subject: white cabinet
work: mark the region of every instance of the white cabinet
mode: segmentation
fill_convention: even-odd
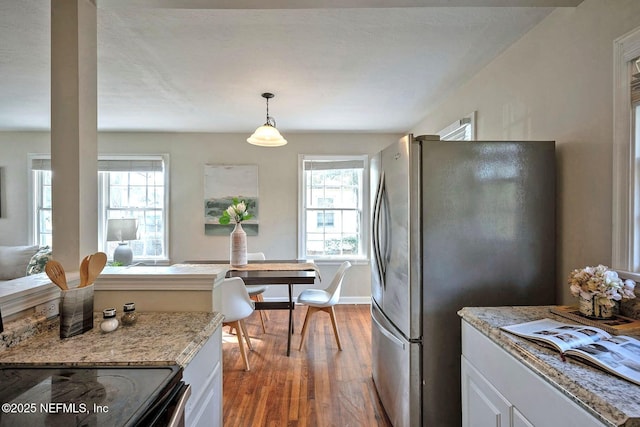
[[[462,325],[462,409],[463,427],[553,427],[557,426],[570,427],[601,427],[605,425],[546,381],[493,342],[489,338],[463,320]]]
[[[191,385],[192,392],[185,409],[185,426],[190,427],[222,427],[222,338],[220,325],[186,367],[183,373],[184,382]]]
[[[462,387],[463,427],[485,427],[489,426],[502,427],[511,427],[510,414],[511,404],[480,374],[463,356],[462,361]]]
[[[513,417],[512,422],[513,427],[534,427],[519,411],[516,407],[512,407],[512,413]]]

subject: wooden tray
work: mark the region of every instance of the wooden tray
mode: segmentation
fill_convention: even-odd
[[[586,317],[580,314],[577,306],[554,306],[550,308],[551,312],[558,315],[575,321],[581,324],[597,327],[613,335],[620,335],[625,334],[636,335],[640,334],[640,320],[627,317],[620,315],[614,315],[614,318],[603,320],[598,320]]]

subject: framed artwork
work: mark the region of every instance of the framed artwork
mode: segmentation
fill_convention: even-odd
[[[204,203],[205,235],[229,235],[235,226],[233,222],[227,225],[220,224],[219,219],[222,214],[233,202],[234,198],[244,201],[248,210],[253,216],[250,220],[243,221],[242,226],[247,235],[257,235],[259,230],[258,189],[258,165],[205,165],[204,172]]]

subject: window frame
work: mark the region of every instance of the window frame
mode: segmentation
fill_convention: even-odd
[[[633,130],[632,109],[630,95],[630,68],[636,58],[640,57],[640,26],[614,41],[614,53],[613,76],[614,81],[613,124],[613,179],[612,202],[612,267],[625,276],[636,280],[640,280],[640,263],[635,259],[640,258],[640,244],[636,247],[640,231],[635,223],[635,218],[640,212],[640,208],[635,208],[640,202],[640,189],[636,183],[636,177],[640,172],[640,168],[636,167],[636,145],[633,140]]]
[[[42,199],[42,178],[34,176],[33,165],[34,161],[50,161],[51,157],[50,155],[40,154],[29,154],[27,157],[28,185],[31,190],[28,202],[29,221],[28,222],[28,236],[31,243],[35,245],[43,245],[40,241],[40,228],[38,222],[38,215],[35,214],[39,206],[39,199]]]
[[[303,259],[312,259],[316,261],[342,261],[347,260],[355,262],[369,262],[369,256],[370,213],[369,190],[369,156],[365,154],[337,155],[312,155],[298,154],[298,161],[298,258]],[[306,232],[307,228],[306,221],[306,209],[305,205],[306,195],[306,182],[305,178],[304,161],[328,161],[335,160],[346,161],[350,160],[363,161],[363,167],[361,188],[362,196],[362,216],[361,220],[362,228],[360,238],[360,243],[362,250],[360,254],[310,256],[306,254]]]
[[[476,137],[476,111],[474,111],[469,114],[449,125],[437,133],[442,141],[473,141]]]
[[[169,238],[170,234],[170,186],[170,159],[168,154],[121,155],[113,154],[98,155],[98,160],[161,160],[164,166],[163,189],[164,193],[163,204],[163,224],[164,232],[162,237],[164,250],[163,256],[155,257],[135,257],[134,262],[152,262],[158,264],[165,264],[169,262],[170,258]],[[51,160],[50,154],[29,154],[28,159],[28,170],[29,174],[28,181],[31,194],[29,201],[29,240],[34,244],[39,244],[39,233],[38,218],[36,214],[38,194],[41,195],[40,179],[35,176],[32,166],[34,160]],[[98,250],[106,252],[106,208],[108,192],[103,178],[103,174],[98,171],[98,222],[97,226]],[[108,258],[112,258],[113,254],[107,252]]]
[[[169,191],[169,154],[143,155],[127,155],[105,154],[98,157],[99,160],[162,160],[164,168],[164,177],[163,223],[164,227],[163,240],[164,254],[160,257],[134,257],[134,263],[139,262],[168,263],[170,259],[169,252],[169,202],[170,198]],[[113,251],[106,251],[107,244],[106,237],[106,209],[108,202],[107,198],[109,193],[106,183],[102,174],[98,170],[98,185],[99,189],[98,202],[98,244],[99,250],[106,252],[110,260],[113,256]]]

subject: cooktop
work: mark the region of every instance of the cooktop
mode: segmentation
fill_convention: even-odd
[[[45,426],[132,426],[158,398],[162,392],[181,379],[181,368],[177,366],[149,367],[140,366],[130,367],[59,367],[5,366],[0,368],[0,426],[40,427]]]

